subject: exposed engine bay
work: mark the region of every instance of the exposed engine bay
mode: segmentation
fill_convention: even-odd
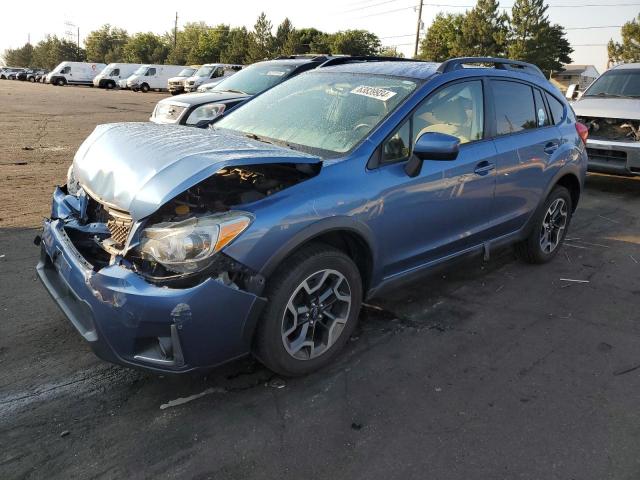
[[[227,285],[250,289],[250,282],[257,281],[254,274],[219,251],[215,259],[206,269],[191,273],[174,271],[138,252],[136,247],[124,252],[125,244],[134,225],[127,213],[110,209],[88,196],[85,213],[74,228],[70,223],[65,230],[75,247],[97,270],[107,265],[119,255],[135,271],[153,283],[182,287],[196,284],[204,278],[213,277]],[[161,207],[143,222],[142,228],[160,224],[185,221],[200,216],[226,212],[243,205],[258,201],[317,175],[321,164],[269,164],[225,168],[210,177],[188,189]]]
[[[150,223],[178,220],[188,215],[211,212],[224,212],[235,206],[242,205],[254,202],[292,186],[318,174],[318,166],[303,164],[270,164],[261,165],[226,168],[187,190],[163,206],[148,219]]]
[[[589,128],[589,138],[614,141],[640,141],[640,121],[634,120],[628,120],[609,118],[579,117],[578,120]]]

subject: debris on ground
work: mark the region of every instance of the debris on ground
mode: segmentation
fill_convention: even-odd
[[[286,387],[286,383],[283,379],[279,378],[274,378],[264,385],[272,388],[281,389],[285,387]]]
[[[226,389],[215,387],[211,387],[198,394],[191,395],[187,397],[181,397],[170,401],[164,404],[160,405],[161,410],[172,407],[179,406],[213,393],[227,393]]]
[[[69,435],[70,433],[71,432],[67,430],[60,432],[60,437],[64,437]]]
[[[560,278],[560,281],[572,282],[577,283],[590,283],[590,281],[588,280],[573,279],[565,278]]]

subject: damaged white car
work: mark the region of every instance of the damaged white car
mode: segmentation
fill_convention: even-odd
[[[611,69],[598,78],[586,91],[580,99],[572,104],[579,121],[589,126],[589,137],[587,142],[588,166],[589,171],[621,175],[640,175],[640,63],[620,65]]]

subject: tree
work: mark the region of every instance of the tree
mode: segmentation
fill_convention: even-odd
[[[274,44],[275,48],[277,54],[284,55],[290,55],[294,52],[285,52],[285,47],[291,50],[293,45],[291,43],[287,43],[290,38],[294,38],[296,37],[291,35],[294,31],[293,25],[288,18],[285,18],[281,24],[277,28],[276,35],[274,40]]]
[[[402,58],[404,57],[403,53],[398,51],[397,47],[393,46],[385,46],[380,49],[379,54],[381,56],[398,57]]]
[[[167,63],[179,65],[186,64],[192,64],[199,63],[199,55],[198,48],[200,44],[200,39],[210,27],[203,22],[190,22],[185,24],[182,30],[178,31],[175,48],[173,46],[173,32],[164,35],[164,44],[170,45],[170,52],[167,58]]]
[[[508,25],[508,16],[504,13],[500,13],[499,8],[499,4],[497,0],[478,0],[476,6],[465,14],[460,30],[460,45],[456,48],[466,56],[504,56],[506,52],[506,45],[509,32]]]
[[[145,33],[138,33],[130,37],[124,48],[124,53],[126,61],[132,63],[142,63],[161,64],[165,63],[169,53],[169,47],[159,36],[151,32]]]
[[[512,10],[510,40],[509,46],[507,50],[510,58],[522,60],[536,64],[545,72],[561,70],[562,65],[571,61],[570,55],[573,51],[565,36],[564,29],[559,25],[551,25],[546,12],[548,7],[544,4],[544,0],[515,0]]]
[[[228,38],[230,29],[229,25],[220,24],[214,27],[205,29],[199,37],[198,43],[195,49],[191,53],[190,58],[193,63],[208,63],[219,62],[223,51],[228,43]]]
[[[263,11],[258,18],[254,26],[254,30],[250,36],[248,48],[248,62],[254,62],[263,60],[271,56],[273,52],[274,39],[272,33],[272,25]]]
[[[456,56],[462,55],[460,47],[462,32],[462,25],[464,21],[464,15],[460,14],[447,14],[439,13],[434,20],[420,44],[419,54],[416,58],[440,62]]]
[[[108,24],[104,24],[100,29],[90,32],[85,39],[85,48],[88,61],[104,63],[121,62],[124,57],[124,47],[129,38],[126,30],[118,28],[112,27]]]
[[[234,64],[242,64],[248,61],[247,60],[250,34],[244,26],[239,28],[233,28],[229,31],[227,44],[221,54],[220,62]]]
[[[5,50],[3,56],[5,64],[10,66],[21,67],[27,67],[32,66],[33,62],[33,55],[34,47],[30,43],[26,43],[26,44],[19,48],[15,49],[9,49]]]
[[[610,40],[608,44],[608,55],[610,63],[629,62],[636,62],[640,61],[640,13],[637,18],[625,23],[621,29],[622,43],[618,43]]]
[[[331,52],[335,54],[360,55],[375,55],[379,50],[381,46],[380,39],[374,34],[365,30],[345,30],[337,33],[333,35],[330,41],[331,48]]]

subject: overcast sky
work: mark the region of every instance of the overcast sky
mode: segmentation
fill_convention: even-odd
[[[419,0],[325,0],[318,2],[287,0],[266,1],[248,0],[237,2],[215,0],[187,1],[180,2],[159,0],[142,2],[100,2],[88,0],[65,0],[61,2],[32,0],[19,2],[9,1],[3,5],[3,21],[0,30],[0,50],[22,46],[30,35],[31,43],[36,43],[48,34],[65,35],[65,21],[79,26],[81,43],[84,35],[106,23],[126,29],[130,33],[149,31],[160,33],[172,29],[175,13],[178,8],[179,25],[192,21],[204,21],[209,24],[224,23],[251,28],[260,12],[264,11],[275,26],[288,16],[296,27],[314,27],[327,32],[358,28],[367,29],[377,34],[385,45],[396,45],[406,55],[412,55],[417,16],[414,6]],[[548,0],[550,20],[567,28],[586,27],[620,26],[640,13],[640,0]],[[573,57],[574,63],[594,64],[601,73],[607,64],[606,43],[611,38],[620,40],[620,28],[597,28],[599,29],[567,30],[568,37],[575,50]],[[427,28],[439,11],[464,12],[466,6],[474,4],[476,0],[424,0],[423,20]],[[513,0],[503,0],[502,6],[509,7]],[[604,6],[586,7],[595,4]]]

